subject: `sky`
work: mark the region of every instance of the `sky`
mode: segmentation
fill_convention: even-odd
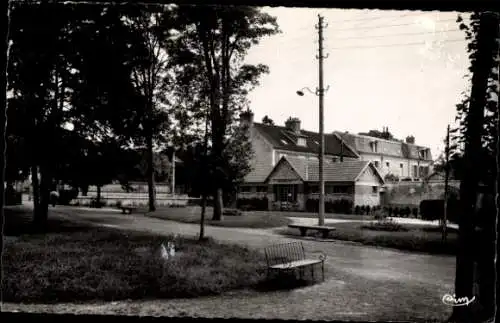
[[[404,140],[408,135],[414,135],[416,144],[430,147],[434,159],[443,152],[447,125],[454,125],[456,113],[456,104],[460,102],[469,85],[465,77],[469,63],[465,35],[456,22],[458,12],[418,11],[361,10],[266,7],[262,10],[276,17],[281,33],[264,39],[250,50],[246,59],[246,63],[262,63],[269,66],[270,73],[261,77],[259,86],[249,94],[250,106],[257,123],[267,114],[277,125],[282,125],[289,116],[301,119],[301,128],[312,131],[319,131],[319,102],[317,96],[306,91],[304,96],[297,96],[296,91],[307,86],[314,92],[318,86],[318,33],[315,27],[320,13],[328,25],[324,30],[324,53],[329,55],[324,61],[324,86],[329,88],[324,97],[324,129],[326,134],[335,130],[356,133],[387,127],[396,138]],[[462,13],[466,21],[470,14]]]

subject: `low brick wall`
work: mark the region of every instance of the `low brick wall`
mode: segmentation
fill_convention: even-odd
[[[124,196],[120,198],[101,198],[101,202],[105,203],[106,207],[107,206],[115,207],[119,202],[122,203],[129,204],[139,206],[147,206],[149,201],[148,197],[137,196],[132,193],[129,193],[128,196]],[[156,197],[156,206],[187,206],[190,200],[187,196],[183,196],[179,197],[175,196],[177,197],[163,198]],[[72,200],[71,205],[75,205],[88,206],[95,197],[93,196],[88,196],[84,197],[80,196],[76,199]]]
[[[444,196],[444,189],[445,185],[444,181],[434,181],[432,182],[411,182],[389,183],[385,185],[386,191],[383,200],[380,202],[384,205],[413,205],[418,206],[422,200],[431,199],[442,199]],[[449,181],[449,190],[450,194],[457,194],[459,189],[460,181]]]

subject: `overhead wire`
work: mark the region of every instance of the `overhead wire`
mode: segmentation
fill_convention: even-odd
[[[402,33],[397,33],[378,35],[355,36],[351,36],[339,37],[334,36],[331,38],[336,39],[346,40],[355,39],[367,39],[385,37],[394,37],[405,36],[416,35],[414,36],[422,35],[437,34],[447,32],[462,32],[461,30],[457,29],[448,29],[444,30],[434,31],[424,32]]]
[[[333,50],[356,49],[368,49],[384,47],[389,47],[408,46],[421,45],[425,45],[430,42],[423,41],[418,42],[397,43],[389,44],[374,45],[366,46],[349,46],[335,47],[331,47],[328,49]],[[459,42],[461,41],[465,43],[466,41],[465,36],[464,38],[450,39],[439,40],[436,42],[445,43]]]

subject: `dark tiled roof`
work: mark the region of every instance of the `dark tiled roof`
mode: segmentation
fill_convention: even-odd
[[[334,132],[343,138],[347,144],[359,153],[373,153],[370,144],[373,141],[377,141],[378,145],[377,150],[379,154],[383,154],[389,156],[393,156],[410,159],[419,159],[419,150],[427,149],[429,148],[394,140],[387,140],[363,135],[359,135],[348,133]],[[433,160],[429,150],[429,155],[427,160]]]
[[[378,172],[369,161],[353,160],[346,160],[342,162],[333,162],[325,159],[324,166],[324,180],[328,182],[354,182],[359,175],[363,172],[366,167],[372,167],[374,173],[378,174]],[[310,160],[287,156],[281,159],[279,163],[288,162],[301,177],[304,181],[319,182],[319,162],[316,160]],[[381,176],[379,175],[380,180],[383,183]]]
[[[255,129],[259,131],[273,146],[276,149],[300,152],[318,153],[319,149],[319,139],[320,137],[318,133],[302,130],[301,129],[300,136],[306,138],[306,146],[301,146],[297,145],[297,134],[285,128],[287,127],[266,125],[259,123],[254,123]],[[325,142],[325,154],[341,156],[341,141],[335,134],[324,134]],[[357,154],[346,146],[343,146],[343,156],[345,157],[358,158]]]

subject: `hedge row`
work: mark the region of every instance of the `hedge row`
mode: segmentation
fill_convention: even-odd
[[[369,215],[376,211],[380,210],[382,208],[379,206],[361,205],[356,205],[354,209],[354,213],[358,215]]]
[[[438,220],[442,220],[444,213],[444,202],[443,198],[438,200],[425,200],[421,201],[420,206],[420,214],[422,219],[431,221]],[[459,200],[448,200],[447,209],[447,220],[452,222],[457,223],[460,210],[460,205]]]
[[[384,212],[386,212],[388,216],[401,217],[408,217],[417,218],[419,211],[417,207],[412,207],[408,206],[404,207],[391,206],[387,206],[383,208]]]
[[[351,200],[343,199],[332,201],[325,201],[325,213],[333,213],[352,214],[353,210],[353,203]],[[313,199],[307,199],[305,207],[307,212],[319,212],[319,200]]]

